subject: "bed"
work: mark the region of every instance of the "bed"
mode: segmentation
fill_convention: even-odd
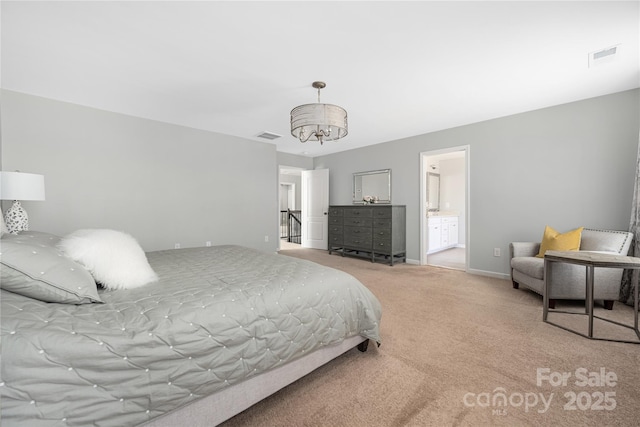
[[[159,280],[133,289],[78,289],[75,275],[67,289],[61,289],[60,278],[87,272],[67,265],[71,260],[59,253],[32,271],[20,271],[12,261],[55,254],[61,238],[46,233],[24,232],[17,235],[3,235],[0,241],[2,254],[1,334],[2,350],[0,391],[2,426],[123,426],[216,425],[355,346],[364,350],[369,339],[380,344],[379,327],[381,307],[374,295],[351,275],[310,262],[233,245],[150,252],[145,256]]]

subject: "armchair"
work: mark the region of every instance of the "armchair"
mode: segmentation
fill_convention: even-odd
[[[540,248],[540,243],[532,242],[511,242],[510,249],[511,278],[515,290],[521,285],[541,295],[544,291],[544,259],[536,257]],[[557,299],[585,300],[585,288],[586,272],[583,266],[559,263],[552,270],[552,277],[549,277],[551,290],[549,297],[549,308],[554,308]],[[587,229],[583,229],[580,244],[579,251],[594,251],[627,255],[631,246],[633,234],[629,232]],[[607,268],[596,268],[594,272],[594,300],[603,301],[605,308],[611,310],[613,306],[613,302],[619,299],[620,288],[623,270]]]

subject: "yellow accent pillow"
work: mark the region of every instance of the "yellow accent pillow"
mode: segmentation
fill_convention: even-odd
[[[544,257],[545,252],[549,250],[564,251],[578,251],[580,246],[581,238],[581,233],[584,227],[580,227],[574,230],[561,234],[550,226],[546,226],[544,232],[539,253],[535,256],[542,258]]]

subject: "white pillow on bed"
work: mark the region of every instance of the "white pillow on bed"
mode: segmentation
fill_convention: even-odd
[[[85,267],[92,275],[97,282],[107,289],[130,289],[142,286],[158,280],[157,276],[148,263],[145,253],[134,238],[130,235],[119,231],[104,229],[82,229],[65,236],[58,245],[64,254]]]

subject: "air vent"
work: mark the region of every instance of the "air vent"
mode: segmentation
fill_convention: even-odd
[[[269,132],[265,131],[257,135],[257,137],[266,139],[270,140],[274,140],[281,137],[282,136],[271,132]]]
[[[619,45],[609,47],[601,50],[589,53],[589,67],[591,67],[602,64],[607,63],[614,61],[619,53]]]

